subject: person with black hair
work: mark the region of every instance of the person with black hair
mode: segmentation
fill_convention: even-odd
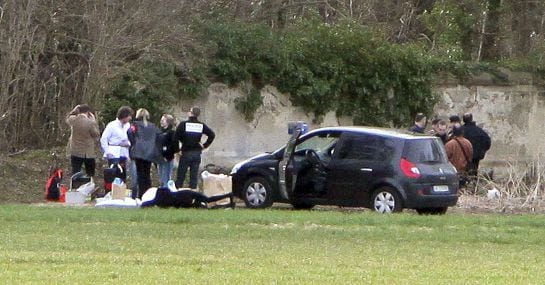
[[[425,130],[425,128],[427,124],[427,116],[422,113],[417,113],[415,117],[415,121],[413,126],[409,128],[409,132],[410,131],[414,133],[418,133],[423,134]]]
[[[133,109],[127,106],[121,106],[118,110],[116,119],[108,123],[102,134],[100,141],[101,147],[105,157],[108,161],[108,165],[117,164],[129,158],[129,151],[130,143],[127,134],[133,114]]]
[[[448,125],[447,138],[449,139],[453,136],[452,132],[454,127],[459,126],[457,127],[461,126],[461,120],[459,116],[457,115],[452,115],[450,116],[449,117],[449,121]]]
[[[473,149],[473,153],[471,161],[468,166],[468,175],[472,176],[476,176],[478,173],[478,171],[480,160],[484,159],[486,152],[490,149],[491,145],[491,138],[483,129],[476,125],[476,123],[473,119],[472,113],[465,113],[463,116],[464,125],[462,126],[462,130],[465,138],[470,141]]]
[[[444,145],[448,141],[447,128],[447,123],[442,119],[437,118],[433,120],[432,121],[432,128],[429,133],[435,136],[440,138]]]
[[[196,190],[198,181],[199,166],[201,162],[201,155],[202,151],[211,145],[215,137],[215,133],[204,123],[199,121],[198,117],[200,114],[200,108],[196,106],[193,106],[188,113],[189,119],[180,123],[177,127],[175,133],[175,140],[181,142],[181,153],[177,173],[177,178],[175,183],[177,188],[182,188],[184,183],[186,173],[189,167],[190,175],[190,180],[189,187]],[[202,144],[201,141],[203,134],[207,136],[207,140]]]

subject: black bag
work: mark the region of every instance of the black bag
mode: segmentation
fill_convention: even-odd
[[[81,186],[91,181],[91,177],[88,176],[81,172],[76,172],[78,173],[73,174],[71,178],[70,187],[71,190],[75,190],[79,188]]]
[[[106,193],[110,191],[111,191],[112,184],[115,179],[116,178],[120,178],[124,183],[126,180],[126,172],[124,167],[120,164],[112,164],[109,168],[105,168],[103,172],[104,176],[104,187],[106,191]]]

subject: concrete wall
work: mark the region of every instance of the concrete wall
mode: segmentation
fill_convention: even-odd
[[[492,147],[482,163],[483,167],[493,167],[496,172],[509,165],[536,160],[545,147],[545,129],[542,125],[545,121],[545,88],[530,75],[522,73],[505,73],[509,80],[498,82],[494,76],[486,74],[474,78],[465,85],[461,85],[454,78],[447,76],[439,77],[433,89],[441,98],[430,117],[438,116],[446,119],[449,115],[457,114],[461,115],[465,112],[472,112],[477,123],[485,129],[492,137]],[[208,95],[196,101],[180,103],[175,114],[179,120],[187,117],[186,112],[194,104],[201,106],[202,110],[201,118],[216,132],[216,140],[203,156],[203,164],[212,163],[220,165],[231,166],[236,162],[265,151],[272,151],[283,145],[288,139],[287,122],[301,120],[308,122],[311,128],[327,126],[352,125],[351,118],[337,118],[334,113],[327,114],[321,124],[314,124],[312,114],[306,114],[291,104],[287,95],[279,93],[273,86],[267,86],[261,90],[264,105],[258,109],[253,121],[247,123],[235,108],[235,99],[243,96],[239,90],[230,88],[223,84],[215,83],[208,88]],[[413,122],[407,122],[408,128]]]
[[[545,87],[528,73],[513,73],[505,71],[503,74],[504,80],[498,81],[496,77],[486,74],[472,79],[463,86],[450,78],[442,78],[433,89],[439,95],[440,100],[434,109],[435,115],[445,118],[453,114],[461,115],[466,112],[472,112],[476,123],[487,131],[492,139],[492,146],[482,163],[483,167],[493,168],[497,174],[506,174],[507,169],[515,166],[520,167],[539,159],[545,149],[545,130],[543,126],[545,122]]]
[[[208,96],[199,100],[182,102],[174,109],[179,111],[173,113],[179,121],[187,118],[187,112],[192,105],[197,105],[201,107],[201,114],[200,119],[209,125],[216,132],[216,139],[210,148],[204,152],[202,165],[209,163],[227,166],[231,166],[241,160],[266,151],[273,151],[284,145],[288,139],[287,124],[291,121],[306,121],[311,129],[327,126],[351,125],[353,121],[349,118],[337,118],[333,112],[326,115],[322,123],[316,124],[312,122],[313,117],[292,106],[287,95],[279,92],[273,86],[267,86],[260,91],[263,98],[263,106],[258,109],[252,122],[247,122],[244,118],[235,108],[235,99],[243,96],[240,90],[229,88],[225,84],[215,83],[208,88]]]

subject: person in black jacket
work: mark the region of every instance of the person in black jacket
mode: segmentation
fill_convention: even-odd
[[[473,149],[473,155],[471,160],[467,167],[467,172],[469,176],[476,176],[478,172],[479,163],[485,156],[486,152],[490,149],[491,145],[491,139],[489,135],[473,121],[473,117],[471,113],[465,113],[463,116],[464,125],[462,126],[462,130],[466,139],[470,141]]]
[[[415,117],[415,121],[414,125],[409,128],[409,130],[410,132],[423,134],[425,131],[425,130],[427,123],[427,116],[422,113],[417,113]]]
[[[190,172],[190,181],[189,186],[192,190],[197,188],[199,168],[202,150],[208,148],[215,138],[215,133],[204,123],[199,121],[198,117],[200,114],[200,108],[194,105],[188,113],[189,119],[180,123],[176,128],[175,137],[176,141],[181,142],[181,154],[177,173],[176,186],[178,188],[182,188],[184,183],[186,172],[189,167]],[[205,142],[201,144],[202,134],[208,136]]]
[[[228,193],[209,197],[201,193],[191,190],[172,191],[166,187],[159,187],[155,195],[152,200],[142,201],[141,208],[157,206],[163,208],[173,207],[178,208],[208,208],[208,203],[216,202],[224,199],[229,198],[230,202],[227,206],[235,209],[235,204],[233,200],[234,197],[232,193]],[[220,208],[223,206],[217,206],[213,208]]]
[[[169,114],[164,114],[161,118],[160,122],[161,128],[161,133],[158,137],[162,156],[164,157],[165,161],[159,164],[159,174],[161,186],[166,186],[171,177],[174,164],[174,159],[175,153],[179,152],[179,142],[175,138],[174,121],[174,117]]]

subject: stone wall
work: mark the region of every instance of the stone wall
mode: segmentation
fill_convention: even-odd
[[[247,122],[244,118],[235,108],[235,99],[243,96],[239,90],[230,88],[223,84],[215,83],[208,88],[208,96],[199,100],[188,102],[182,102],[174,109],[179,111],[173,114],[180,120],[187,119],[187,112],[192,105],[197,105],[201,107],[201,114],[200,119],[209,125],[216,132],[216,139],[212,145],[203,155],[203,165],[210,163],[227,166],[231,166],[237,162],[263,152],[276,150],[285,144],[289,138],[287,124],[291,121],[306,121],[311,129],[327,126],[351,125],[353,121],[349,118],[337,118],[333,112],[327,114],[321,124],[312,124],[312,115],[306,114],[297,108],[293,107],[287,95],[279,92],[273,86],[267,86],[260,91],[263,98],[263,106],[258,109],[252,122]]]
[[[545,122],[545,89],[542,83],[527,73],[515,73],[504,71],[501,82],[497,77],[487,74],[483,74],[462,85],[451,78],[441,78],[434,87],[434,91],[439,95],[440,99],[434,110],[437,116],[445,118],[453,114],[473,113],[474,119],[492,138],[492,146],[486,157],[481,163],[482,167],[493,168],[496,174],[505,175],[509,169],[521,167],[538,160],[545,149],[545,130],[543,126]]]
[[[496,173],[502,173],[511,165],[535,161],[544,150],[545,129],[542,125],[545,121],[545,88],[529,74],[504,72],[501,82],[495,76],[484,74],[463,85],[453,78],[448,76],[439,77],[433,89],[439,96],[440,100],[429,117],[437,116],[446,119],[450,115],[472,112],[477,123],[487,131],[492,138],[492,147],[481,166],[494,168]],[[321,124],[314,124],[312,114],[306,114],[291,104],[287,95],[279,93],[273,86],[262,88],[263,104],[258,110],[253,121],[247,122],[235,108],[235,99],[243,95],[236,89],[230,88],[223,84],[215,83],[208,88],[208,96],[193,102],[182,102],[176,108],[176,118],[183,119],[187,116],[185,112],[194,104],[201,106],[202,110],[201,119],[214,129],[217,135],[216,140],[203,156],[203,165],[210,163],[227,166],[231,166],[236,162],[265,151],[272,151],[283,145],[288,139],[287,122],[300,120],[308,122],[311,129],[326,126],[351,125],[353,121],[349,118],[337,118],[333,112],[327,114]],[[407,121],[407,128],[413,123]]]

